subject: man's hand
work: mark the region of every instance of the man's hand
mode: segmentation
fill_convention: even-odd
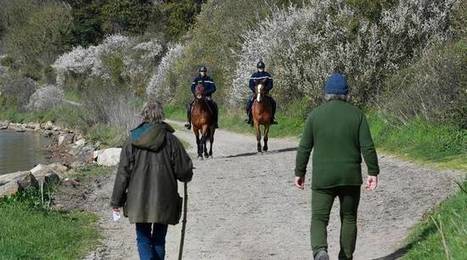
[[[366,185],[366,189],[371,191],[375,190],[378,185],[378,177],[376,176],[368,176],[367,179]]]
[[[295,177],[295,182],[294,182],[296,187],[302,190],[304,189],[305,179],[305,177]]]

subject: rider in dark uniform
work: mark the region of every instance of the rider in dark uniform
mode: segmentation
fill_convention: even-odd
[[[247,111],[247,119],[245,120],[248,124],[252,124],[252,112],[251,114],[252,105],[254,101],[254,96],[256,81],[262,80],[266,79],[266,90],[268,94],[273,87],[273,81],[272,77],[269,73],[265,71],[265,66],[264,62],[261,60],[257,63],[257,67],[258,71],[253,74],[252,75],[249,81],[249,87],[251,90],[253,94],[251,96],[248,100],[246,109]],[[276,104],[275,100],[270,96],[268,97],[271,99],[272,109],[272,120],[271,124],[278,124],[275,120]]]
[[[199,75],[193,81],[191,87],[191,92],[195,95],[195,89],[198,84],[202,84],[205,89],[205,94],[209,105],[213,113],[213,117],[215,126],[215,128],[218,128],[218,107],[216,103],[212,99],[212,95],[216,90],[215,84],[211,78],[207,75],[207,68],[203,65],[199,70]],[[187,121],[184,126],[188,129],[191,129],[191,111],[194,100],[187,106]]]

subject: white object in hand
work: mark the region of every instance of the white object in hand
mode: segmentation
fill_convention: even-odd
[[[117,221],[121,218],[120,213],[120,212],[115,211],[111,211],[113,212],[112,217],[113,217],[113,221]]]

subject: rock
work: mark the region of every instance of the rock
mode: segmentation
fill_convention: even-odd
[[[52,131],[56,132],[60,130],[61,129],[55,126],[52,128]]]
[[[75,161],[71,163],[70,167],[73,168],[77,168],[82,167],[86,165],[86,163],[81,161]]]
[[[67,145],[72,143],[73,141],[74,136],[71,134],[63,134],[59,136],[58,137],[58,144],[59,146],[63,145]]]
[[[53,136],[53,132],[48,130],[46,130],[45,132],[44,130],[43,136],[49,138]]]
[[[18,132],[24,132],[27,130],[23,128],[16,128],[15,131]]]
[[[80,183],[78,179],[73,179],[65,178],[62,183],[65,186],[70,186],[74,188],[80,185]]]
[[[60,178],[59,175],[54,172],[50,171],[51,172],[44,172],[44,174],[42,174],[35,176],[40,186],[41,185],[43,184],[45,186],[57,184],[60,182]]]
[[[107,166],[114,166],[118,165],[120,157],[121,149],[122,148],[108,148],[110,149],[100,150],[99,154],[97,158],[97,163],[98,165]]]
[[[94,161],[96,161],[98,157],[102,154],[104,150],[98,150],[93,152],[93,157],[92,157]]]
[[[30,173],[30,171],[20,171],[18,172],[12,173],[0,175],[0,186],[13,181],[15,182],[19,180]]]
[[[16,181],[12,181],[0,186],[0,198],[7,196],[10,196],[16,194],[20,189],[19,185],[18,184]]]
[[[8,121],[2,121],[4,122],[0,122],[0,130],[5,130],[9,128],[10,124],[10,122]]]
[[[52,122],[51,121],[47,121],[44,125],[43,128],[46,130],[52,130],[53,128],[54,127]]]
[[[78,148],[84,146],[86,142],[85,139],[81,139],[77,140],[74,144],[73,142],[73,148]]]
[[[39,183],[38,181],[33,174],[30,173],[17,182],[20,190],[25,190],[33,188],[39,188]]]
[[[63,175],[67,170],[68,172],[68,167],[59,163],[54,163],[47,165],[39,164],[29,171],[31,172],[31,173],[37,177],[37,176],[45,174],[43,173],[45,172],[51,172],[55,173],[60,176],[61,175]]]

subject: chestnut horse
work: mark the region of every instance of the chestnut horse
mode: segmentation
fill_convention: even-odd
[[[203,159],[203,151],[205,158],[212,157],[212,149],[214,138],[215,129],[214,125],[213,116],[213,112],[210,107],[207,99],[205,93],[203,84],[198,84],[195,89],[195,99],[192,106],[191,115],[194,135],[195,134],[198,152],[198,158]],[[209,154],[207,148],[207,142],[209,138],[210,145]]]
[[[268,151],[268,135],[270,126],[272,119],[272,109],[271,98],[267,96],[267,91],[265,90],[266,84],[266,80],[262,80],[257,82],[256,81],[255,92],[255,99],[252,106],[252,111],[253,123],[256,131],[257,145],[257,151],[260,152],[264,151]],[[264,144],[263,148],[261,145],[261,125],[265,126],[264,127],[264,139],[263,137]]]

